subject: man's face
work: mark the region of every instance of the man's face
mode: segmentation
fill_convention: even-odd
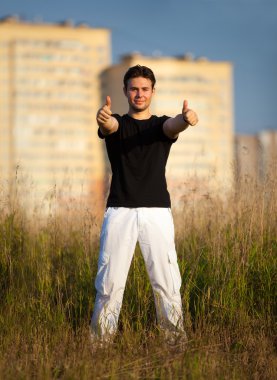
[[[154,92],[154,89],[152,89],[152,84],[150,79],[145,78],[141,77],[136,77],[138,78],[133,78],[129,79],[127,89],[124,88],[124,92],[126,97],[127,97],[130,108],[137,112],[141,112],[147,110],[151,103],[152,96]]]

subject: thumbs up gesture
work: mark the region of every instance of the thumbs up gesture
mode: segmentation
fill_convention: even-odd
[[[107,95],[105,104],[98,110],[96,118],[97,121],[99,126],[104,126],[107,124],[108,124],[112,117],[111,118],[112,113],[111,108],[111,99],[109,95],[108,97]]]
[[[183,103],[182,114],[183,118],[186,123],[192,126],[194,126],[196,125],[198,121],[198,117],[196,113],[192,110],[188,108],[188,101],[186,100],[185,99]]]

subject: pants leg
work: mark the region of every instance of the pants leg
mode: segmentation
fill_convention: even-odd
[[[134,252],[138,236],[137,221],[137,214],[135,209],[121,208],[108,208],[105,214],[101,232],[100,243],[100,250],[98,262],[98,271],[95,281],[95,285],[97,292],[94,309],[91,321],[91,327],[94,334],[101,337],[108,336],[115,333],[117,329],[119,315],[121,307],[127,277]]]
[[[146,265],[147,270],[151,283],[153,289],[158,323],[162,329],[183,331],[183,322],[181,296],[180,297],[181,278],[177,260],[174,238],[174,225],[171,210],[167,208],[141,208],[139,211],[138,225],[139,233],[138,239]]]

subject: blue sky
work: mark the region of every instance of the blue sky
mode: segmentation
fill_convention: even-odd
[[[188,52],[192,53],[195,57],[204,56],[211,60],[221,61],[228,60],[234,63],[234,85],[235,119],[236,131],[240,133],[254,133],[266,128],[277,128],[277,0],[155,0],[125,1],[105,0],[101,1],[85,0],[9,0],[0,4],[0,18],[10,14],[17,14],[27,20],[41,19],[46,22],[56,22],[66,19],[71,19],[74,23],[85,22],[91,26],[110,28],[112,32],[112,40],[113,62],[117,62],[122,54],[134,51],[139,51],[144,54],[159,53],[166,56],[183,54]],[[189,94],[183,95],[189,99]]]

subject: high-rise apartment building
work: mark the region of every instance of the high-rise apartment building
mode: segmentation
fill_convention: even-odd
[[[126,113],[128,109],[126,99],[123,94],[123,77],[128,68],[137,64],[148,66],[153,70],[157,80],[156,89],[151,108],[152,114],[174,116],[181,112],[184,98],[188,100],[189,106],[197,112],[199,117],[199,124],[195,127],[191,127],[180,135],[177,143],[173,145],[167,165],[167,178],[170,189],[182,195],[188,187],[188,179],[190,184],[199,186],[200,193],[207,193],[207,183],[220,189],[229,188],[233,180],[234,149],[233,104],[233,87],[232,66],[231,62],[211,62],[204,58],[193,60],[191,56],[173,57],[148,57],[137,54],[132,54],[124,57],[120,63],[105,70],[102,76],[103,102],[106,95],[110,95],[112,102],[112,112]]]
[[[34,187],[36,195],[42,199],[47,193],[55,188],[57,192],[61,191],[64,199],[69,198],[89,197],[94,202],[94,194],[99,194],[99,189],[102,185],[104,166],[102,156],[102,146],[97,137],[95,115],[100,104],[100,89],[99,74],[111,63],[110,33],[108,29],[95,29],[84,25],[74,26],[69,22],[58,24],[33,23],[23,22],[13,17],[0,20],[0,178],[3,183],[11,183],[18,169]]]

